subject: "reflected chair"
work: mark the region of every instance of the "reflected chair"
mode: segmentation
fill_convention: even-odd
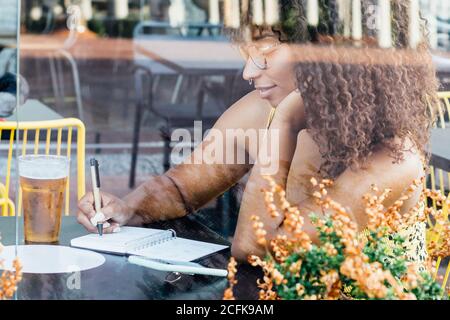
[[[133,73],[135,77],[136,109],[134,124],[131,164],[129,182],[129,187],[133,188],[135,184],[135,177],[138,153],[139,133],[144,111],[148,110],[151,114],[164,123],[160,131],[160,135],[163,142],[164,158],[163,163],[164,171],[170,167],[169,155],[171,150],[170,139],[172,131],[177,128],[193,129],[194,120],[202,120],[204,130],[210,129],[224,110],[212,110],[212,108],[203,108],[207,98],[216,98],[217,94],[213,97],[211,89],[218,84],[211,80],[215,77],[224,77],[221,93],[228,99],[231,97],[229,87],[231,87],[237,70],[219,71],[213,71],[194,73],[185,70],[176,64],[159,57],[147,54],[150,53],[140,45],[150,40],[165,41],[188,41],[195,40],[222,41],[226,39],[221,33],[222,25],[205,23],[189,23],[174,27],[170,23],[157,21],[142,21],[133,29],[134,55],[135,66]],[[154,94],[157,90],[160,81],[164,77],[176,77],[176,82],[171,94],[170,102],[155,103]],[[186,96],[190,96],[190,101],[182,101]],[[187,34],[182,33],[182,29],[189,30]]]
[[[437,120],[433,125],[435,129],[444,129],[450,127],[449,117],[450,115],[450,92],[438,92],[439,103],[435,106],[429,105],[431,112],[437,116]],[[436,167],[432,160],[429,169],[429,178],[428,180],[430,189],[434,191],[436,190],[438,185],[440,192],[450,198],[450,172],[445,172],[442,168]],[[427,216],[428,220],[427,241],[438,241],[442,232],[442,226],[439,225],[433,222],[431,217]],[[438,258],[434,275],[435,280],[438,277],[440,266],[446,269],[443,276],[442,286],[445,287],[448,282],[450,271],[450,262],[447,257],[447,267],[443,266],[443,262],[441,258]],[[448,219],[449,209],[445,205],[441,208]],[[431,205],[436,209],[440,209],[434,200]],[[447,176],[447,186],[444,177]],[[450,140],[449,142],[449,148],[450,146]]]
[[[76,146],[77,191],[77,199],[79,200],[85,193],[85,126],[81,120],[74,118],[66,118],[57,120],[13,122],[15,121],[0,122],[0,137],[3,132],[9,132],[9,141],[3,141],[8,143],[7,152],[6,175],[5,184],[0,186],[0,204],[3,216],[12,216],[16,214],[14,207],[9,197],[9,193],[11,189],[11,177],[12,161],[17,161],[13,155],[13,151],[17,154],[25,155],[27,154],[60,155],[66,155],[70,160],[72,157],[72,141]],[[69,216],[70,192],[70,172],[69,174],[66,186],[64,214]],[[17,214],[21,216],[21,192],[19,187],[18,198],[18,202]],[[62,153],[62,149],[66,149],[65,154]],[[73,138],[76,133],[75,139]]]
[[[27,78],[32,79],[36,76],[35,81],[30,80],[34,89],[32,94],[42,101],[47,104],[52,104],[57,108],[61,110],[65,109],[67,101],[76,103],[76,116],[84,122],[84,112],[78,64],[71,54],[64,48],[57,47],[53,48],[41,48],[39,44],[25,43],[21,49],[24,53],[22,60],[23,69]],[[32,54],[24,54],[30,51]],[[48,92],[48,86],[52,92]],[[67,91],[74,95],[68,95]]]
[[[150,70],[141,66],[137,66],[134,71],[135,77],[137,104],[134,122],[131,167],[130,172],[129,187],[133,188],[135,184],[136,169],[139,147],[139,137],[145,111],[149,112],[158,119],[162,120],[162,124],[159,129],[161,139],[163,143],[163,168],[164,172],[171,168],[171,155],[173,147],[172,133],[179,128],[187,129],[192,133],[195,129],[195,121],[201,121],[202,137],[206,130],[211,129],[222,113],[236,100],[247,93],[249,88],[246,82],[240,81],[242,72],[240,69],[225,80],[225,88],[219,84],[213,87],[213,83],[209,82],[203,77],[198,78],[198,85],[199,91],[193,104],[174,104],[170,103],[162,104],[154,104],[154,76]],[[229,190],[217,198],[214,211],[220,214],[220,225],[215,228],[211,227],[227,238],[234,229],[234,223],[230,223],[230,217],[234,222],[238,205],[233,191]],[[204,107],[206,98],[214,98],[215,111]],[[196,141],[190,141],[190,148],[194,147]],[[216,103],[223,99],[223,104]],[[245,90],[242,89],[245,84]]]
[[[136,109],[134,117],[132,151],[129,181],[129,188],[133,188],[135,184],[136,169],[139,150],[140,131],[144,117],[146,111],[157,119],[163,121],[159,129],[161,139],[163,142],[163,170],[166,171],[171,167],[170,156],[172,149],[172,144],[171,137],[174,130],[181,128],[194,131],[194,121],[201,121],[202,125],[202,137],[206,130],[212,128],[216,121],[226,110],[230,106],[240,98],[244,96],[250,91],[250,86],[246,82],[242,80],[242,70],[235,71],[234,73],[224,76],[224,82],[213,81],[207,77],[197,77],[197,82],[195,92],[196,93],[194,101],[186,103],[155,103],[155,84],[157,77],[149,69],[142,66],[136,66],[134,69],[135,83]],[[210,102],[209,107],[204,107],[209,98]]]

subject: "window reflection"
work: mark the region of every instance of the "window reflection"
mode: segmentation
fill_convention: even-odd
[[[16,76],[17,72],[16,67],[17,56],[16,51],[16,34],[17,24],[16,20],[17,10],[17,5],[15,1],[7,0],[0,0],[0,6],[2,6],[2,17],[0,17],[0,117],[7,117],[11,115],[16,105]]]
[[[17,2],[12,0],[0,0],[0,6],[2,10],[0,17],[0,121],[16,121],[16,117],[13,114],[16,108],[17,102],[16,94],[18,73],[17,66],[17,12],[18,14]],[[10,188],[11,175],[9,173],[12,162],[12,157],[8,157],[10,149],[14,146],[14,140],[11,140],[11,135],[9,130],[2,130],[5,128],[0,128],[0,157],[0,198],[2,202],[0,206],[2,216],[13,214],[15,210],[14,199],[14,187]],[[23,83],[23,91],[24,95],[20,99],[22,103],[26,101],[27,87],[25,80]],[[14,243],[14,236],[2,241],[9,245]]]
[[[0,247],[4,247],[14,252],[16,248],[18,219],[6,216],[10,215],[14,215],[16,206],[15,200],[15,187],[10,188],[10,181],[15,179],[15,176],[11,174],[11,168],[14,164],[11,152],[15,144],[11,130],[6,130],[5,124],[15,125],[17,118],[14,114],[18,103],[25,103],[28,88],[24,80],[22,85],[23,91],[23,96],[17,95],[17,90],[19,75],[17,60],[17,27],[18,5],[17,1],[11,0],[0,0],[0,89],[0,207],[0,217],[2,220],[0,223]],[[0,286],[0,295],[4,299],[11,299],[15,297],[16,292],[10,288],[16,285],[20,278],[20,267],[16,260],[12,261],[3,254],[0,258],[0,275],[3,280]],[[20,101],[16,100],[18,96]]]
[[[102,176],[102,188],[118,196],[123,196],[151,175],[160,174],[173,165],[170,155],[173,145],[170,141],[171,133],[178,128],[193,130],[195,120],[201,120],[203,133],[210,128],[218,118],[230,105],[250,90],[248,83],[242,80],[243,60],[223,32],[222,22],[217,16],[211,16],[210,1],[170,1],[166,0],[128,1],[121,0],[111,1],[82,0],[78,1],[22,1],[22,22],[21,61],[23,74],[30,86],[30,100],[39,105],[41,120],[72,117],[81,119],[86,127],[86,162],[94,154],[101,164]],[[213,209],[230,207],[221,199],[208,206]],[[76,208],[76,192],[71,192],[70,208]],[[77,179],[71,179],[71,190],[76,190]],[[222,232],[221,222],[217,222],[216,229]]]
[[[21,62],[23,76],[29,84],[29,99],[39,108],[41,120],[74,117],[82,120],[87,127],[86,146],[86,161],[94,154],[101,164],[104,189],[120,197],[151,175],[160,174],[172,166],[170,155],[173,147],[170,140],[173,129],[184,128],[192,131],[195,120],[202,120],[202,130],[206,131],[231,104],[251,90],[251,86],[242,77],[243,60],[231,45],[223,30],[223,1],[199,0],[103,0],[41,1],[22,1],[22,23]],[[443,90],[450,89],[450,55],[448,1],[421,1],[423,13],[429,19],[436,66]],[[210,208],[229,210],[229,201],[222,198],[216,203],[211,203]],[[76,209],[76,193],[72,193],[70,207]],[[227,233],[227,228],[219,221],[216,229]],[[71,179],[72,190],[76,190],[76,179]]]

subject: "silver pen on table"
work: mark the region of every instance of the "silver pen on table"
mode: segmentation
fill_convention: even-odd
[[[224,277],[228,276],[228,271],[225,269],[219,269],[204,267],[198,264],[190,262],[168,260],[160,259],[156,259],[133,255],[128,257],[128,261],[133,264],[134,264],[161,271],[170,272],[190,274],[197,274]]]
[[[91,173],[92,187],[94,199],[94,206],[96,213],[100,212],[101,208],[100,184],[99,167],[98,162],[95,158],[91,158],[90,161]],[[103,234],[103,223],[98,221],[96,226],[99,234],[101,237]]]

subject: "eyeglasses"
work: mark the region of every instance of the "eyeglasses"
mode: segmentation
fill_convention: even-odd
[[[251,44],[243,45],[239,45],[239,49],[240,53],[246,62],[250,58],[257,68],[264,70],[268,68],[267,60],[267,56],[274,52],[282,43],[278,40],[272,37],[267,37]]]

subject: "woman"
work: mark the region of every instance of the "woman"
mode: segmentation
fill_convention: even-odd
[[[104,193],[102,197],[104,215],[113,223],[104,232],[113,232],[121,225],[139,225],[156,220],[177,218],[193,212],[232,186],[249,171],[249,177],[242,200],[232,251],[236,258],[244,261],[249,254],[263,255],[265,250],[257,245],[250,218],[254,214],[259,215],[267,230],[269,239],[283,233],[283,215],[275,219],[268,217],[260,188],[268,186],[262,176],[263,169],[274,164],[278,169],[272,178],[286,189],[288,200],[297,205],[307,214],[317,208],[309,192],[311,177],[335,179],[335,184],[329,191],[330,196],[350,209],[360,229],[365,227],[367,220],[361,196],[371,191],[372,184],[376,184],[379,189],[392,188],[392,195],[385,203],[398,198],[411,183],[424,175],[425,146],[427,142],[431,118],[426,101],[435,101],[436,82],[426,44],[422,43],[416,50],[408,50],[408,4],[400,0],[392,1],[394,44],[395,49],[378,49],[372,30],[364,28],[367,34],[362,40],[354,41],[350,38],[341,36],[336,7],[321,8],[321,19],[317,28],[308,26],[302,1],[281,1],[281,23],[273,26],[257,27],[250,24],[251,13],[244,16],[241,28],[232,34],[246,60],[243,76],[256,89],[233,105],[221,116],[213,128],[220,132],[240,128],[243,135],[246,130],[268,130],[255,149],[245,143],[245,137],[229,144],[224,143],[224,154],[243,149],[255,164],[212,164],[203,152],[211,141],[207,137],[184,162],[160,176],[151,178],[123,199]],[[96,229],[89,220],[94,214],[92,193],[88,193],[79,203],[78,221],[93,233]],[[414,226],[409,232],[423,245],[423,226]],[[421,190],[417,190],[413,197],[404,204],[404,212],[415,206],[418,201]],[[275,139],[278,143],[278,151],[267,154],[266,143]],[[316,241],[314,228],[307,221],[305,229]],[[424,259],[423,251],[411,255],[411,259]]]
[[[15,63],[14,58],[15,55],[14,50],[6,48],[0,42],[0,117],[6,117],[10,116],[13,112],[16,105],[16,76],[12,73],[10,71],[14,65],[10,65],[11,63]]]

